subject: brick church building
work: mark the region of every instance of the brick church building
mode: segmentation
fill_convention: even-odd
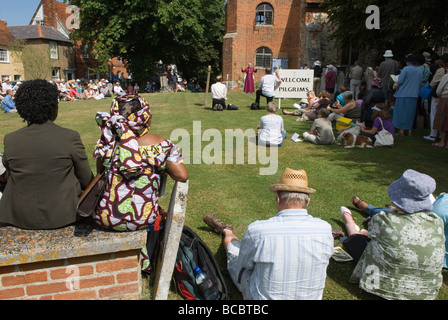
[[[331,63],[336,65],[341,63],[341,49],[329,40],[328,36],[331,32],[326,11],[318,5],[323,0],[227,0],[226,9],[226,28],[223,43],[223,78],[230,87],[240,86],[245,75],[240,71],[250,63],[258,70],[255,74],[255,81],[259,80],[264,74],[264,68],[273,66],[273,60],[289,69],[298,69],[306,63],[310,68],[316,60],[322,61],[322,66]]]

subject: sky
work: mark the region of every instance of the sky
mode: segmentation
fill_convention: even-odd
[[[0,0],[1,5],[0,6],[0,19],[6,21],[8,26],[28,25],[32,17],[40,2],[40,0]]]

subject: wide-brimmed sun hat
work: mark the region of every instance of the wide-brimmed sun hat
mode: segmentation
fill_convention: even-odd
[[[393,57],[393,55],[392,50],[386,50],[383,56],[384,57]]]
[[[436,183],[433,178],[425,174],[420,173],[411,169],[407,169],[400,178],[391,183],[388,188],[388,194],[391,201],[401,209],[408,213],[412,213],[432,210],[433,208],[431,197],[436,188]]]
[[[316,190],[308,187],[308,181],[307,174],[305,170],[293,170],[289,168],[286,168],[282,175],[278,184],[274,184],[269,186],[269,190],[274,193],[280,191],[297,192],[311,194],[316,192]]]

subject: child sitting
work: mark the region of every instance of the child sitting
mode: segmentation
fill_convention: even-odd
[[[317,119],[313,121],[313,123],[311,127],[310,132],[304,132],[303,137],[305,140],[315,144],[326,145],[334,144],[335,140],[333,133],[332,125],[328,117],[331,112],[327,109],[320,109],[318,112]]]

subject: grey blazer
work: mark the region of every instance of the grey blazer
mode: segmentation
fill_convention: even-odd
[[[34,124],[6,135],[4,139],[4,148],[3,163],[8,173],[8,181],[0,202],[0,224],[8,224],[27,229],[52,229],[62,227],[73,223],[77,220],[76,209],[78,197],[89,183],[93,177],[84,146],[78,132],[58,126],[51,121],[40,125]]]

